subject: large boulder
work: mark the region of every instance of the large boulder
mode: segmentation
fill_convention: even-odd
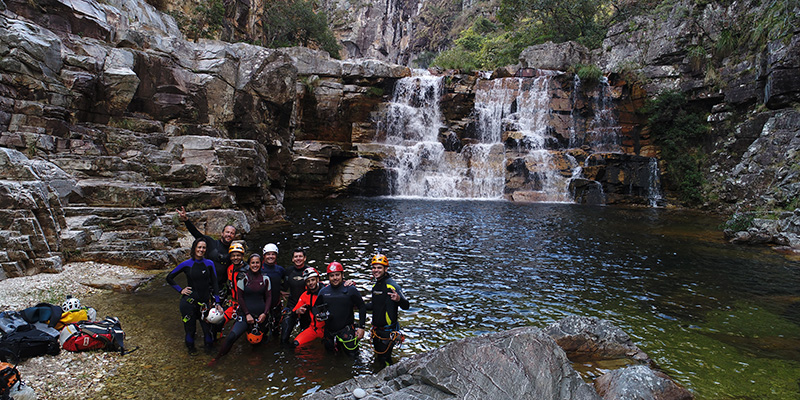
[[[693,394],[679,385],[663,372],[657,371],[642,365],[637,365],[609,372],[601,376],[594,381],[594,386],[598,393],[606,400],[646,399],[659,400],[689,400],[694,398]]]
[[[627,358],[641,362],[649,362],[649,357],[633,343],[632,339],[623,330],[606,320],[591,317],[569,316],[545,328],[545,332],[552,337],[572,360],[598,360]]]
[[[365,390],[370,399],[397,399],[406,398],[447,399],[594,399],[600,398],[590,386],[581,380],[564,353],[551,338],[538,328],[524,327],[456,341],[435,350],[412,357],[386,368],[376,375],[359,377],[308,396],[309,400],[350,398],[351,394],[357,387]]]

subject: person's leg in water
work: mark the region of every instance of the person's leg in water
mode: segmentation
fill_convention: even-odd
[[[236,340],[240,337],[249,329],[249,325],[244,318],[239,317],[237,319],[228,335],[227,335],[223,344],[216,356],[210,361],[208,365],[212,366],[216,364],[220,358],[227,354],[231,349]]]
[[[197,351],[195,344],[195,339],[197,315],[199,314],[199,307],[189,303],[185,296],[180,299],[179,308],[184,326],[185,334],[185,345],[190,355],[195,355]]]
[[[281,343],[285,345],[290,344],[291,335],[297,323],[297,314],[286,308],[283,313],[283,318],[281,322]]]

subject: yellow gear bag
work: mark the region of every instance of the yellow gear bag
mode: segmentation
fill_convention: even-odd
[[[60,330],[65,326],[79,321],[90,320],[90,313],[96,315],[96,311],[92,310],[94,309],[84,307],[79,310],[66,312],[63,313],[58,323],[56,324],[55,329]]]

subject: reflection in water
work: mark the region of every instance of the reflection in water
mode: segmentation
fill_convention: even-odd
[[[798,398],[797,379],[800,374],[798,302],[800,292],[797,266],[766,249],[731,246],[723,242],[715,227],[722,221],[702,214],[660,209],[624,209],[557,204],[517,204],[504,202],[355,199],[287,203],[288,217],[294,225],[275,232],[265,232],[249,246],[255,249],[272,240],[280,246],[279,263],[288,267],[292,247],[307,246],[311,265],[319,269],[334,260],[344,263],[348,278],[354,279],[364,295],[371,287],[367,260],[378,249],[389,255],[391,271],[411,300],[411,309],[399,317],[408,339],[396,353],[399,359],[428,350],[460,338],[523,325],[543,326],[571,314],[604,317],[621,327],[666,371],[702,399],[745,398]],[[372,372],[371,349],[366,343],[359,361],[310,352],[295,354],[280,349],[273,341],[254,348],[241,340],[213,371],[203,367],[203,355],[193,359],[183,355],[176,294],[160,282],[113,305],[120,315],[154,312],[159,318],[143,323],[162,336],[153,350],[169,355],[151,364],[170,375],[188,371],[208,379],[199,393],[213,393],[219,398],[295,398],[342,381],[355,374]],[[132,345],[143,345],[148,334],[137,326],[128,330]],[[587,366],[589,376],[606,366]],[[172,391],[161,398],[172,398]]]

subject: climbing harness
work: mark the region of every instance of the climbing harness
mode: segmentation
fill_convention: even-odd
[[[403,332],[398,330],[393,330],[389,331],[389,336],[385,337],[381,336],[373,326],[370,333],[374,337],[376,337],[384,343],[386,344],[386,349],[381,352],[374,348],[375,353],[381,355],[387,353],[396,343],[398,347],[405,341],[405,336]]]

